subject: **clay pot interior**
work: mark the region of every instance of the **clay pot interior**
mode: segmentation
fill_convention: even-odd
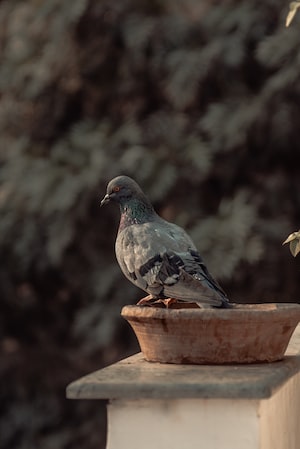
[[[194,304],[173,303],[171,309],[136,305],[130,305],[123,307],[121,314],[129,322],[135,333],[146,361],[154,362],[184,364],[219,364],[242,363],[273,362],[282,359],[294,330],[300,320],[300,305],[287,303],[273,304],[235,304],[231,309],[219,309],[215,308],[201,309]]]

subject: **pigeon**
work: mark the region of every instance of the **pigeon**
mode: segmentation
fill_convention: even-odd
[[[176,301],[192,302],[197,304],[200,308],[213,307],[231,307],[228,298],[224,291],[209,273],[195,245],[184,229],[175,224],[168,222],[156,213],[151,203],[140,187],[132,178],[122,175],[114,178],[108,183],[106,193],[101,202],[101,206],[111,201],[119,204],[121,216],[115,246],[116,258],[124,275],[135,285],[149,294],[149,298],[156,300],[171,298]]]

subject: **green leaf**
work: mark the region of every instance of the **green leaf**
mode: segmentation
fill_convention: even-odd
[[[294,232],[288,236],[286,240],[282,243],[284,244],[289,243],[290,251],[295,258],[300,251],[300,230],[296,232]]]
[[[295,258],[300,251],[300,239],[296,239],[290,242],[290,251],[293,256],[294,256]]]
[[[300,2],[291,2],[289,6],[290,8],[289,12],[286,19],[286,27],[289,27],[298,9],[299,7],[300,9]]]
[[[283,243],[283,245],[297,239],[300,239],[300,229],[299,231],[291,233]]]

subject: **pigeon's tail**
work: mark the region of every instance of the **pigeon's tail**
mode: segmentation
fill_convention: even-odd
[[[230,309],[234,306],[233,305],[227,301],[227,299],[218,304],[210,304],[204,303],[201,301],[195,301],[199,308],[203,308],[208,309],[206,308],[221,309],[226,309],[224,308]]]
[[[224,299],[220,305],[212,306],[215,308],[225,308],[229,309],[233,308],[233,306],[227,299],[227,297],[225,301]]]

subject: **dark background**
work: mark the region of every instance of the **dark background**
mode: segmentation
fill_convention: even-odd
[[[289,3],[281,0],[214,1],[210,0],[64,0],[0,1],[0,294],[1,307],[0,320],[0,449],[103,449],[105,442],[105,405],[96,401],[66,401],[65,386],[73,380],[138,350],[132,331],[120,316],[120,308],[144,296],[124,278],[115,260],[114,245],[119,216],[116,207],[98,208],[108,180],[121,173],[134,177],[148,194],[160,215],[186,228],[194,239],[210,270],[235,302],[297,302],[299,298],[299,260],[293,258],[282,242],[300,224],[299,153],[300,110],[300,24],[297,16],[288,30],[284,26]]]

